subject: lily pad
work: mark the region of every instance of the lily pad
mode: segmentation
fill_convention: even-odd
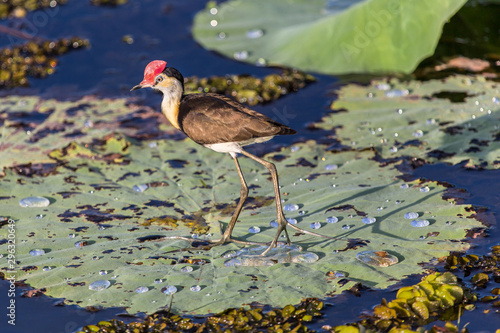
[[[352,84],[344,85],[336,91],[338,98],[331,105],[334,112],[324,117],[317,127],[328,130],[335,130],[336,135],[342,144],[357,149],[374,148],[381,157],[385,159],[404,157],[420,158],[430,162],[463,163],[467,167],[496,169],[500,167],[500,96],[498,83],[486,80],[481,77],[462,76],[458,75],[441,80],[399,82],[398,80],[376,81],[367,86]]]
[[[168,123],[164,116],[150,108],[134,105],[125,99],[97,99],[89,97],[73,102],[63,102],[50,99],[46,100],[29,96],[10,96],[1,99],[0,108],[0,123],[2,127],[0,134],[0,152],[2,156],[0,163],[0,168],[16,166],[19,173],[29,175],[30,170],[40,175],[49,172],[48,168],[36,170],[35,163],[51,163],[55,162],[47,155],[54,149],[66,146],[75,140],[83,145],[102,138],[110,133],[119,132],[138,139],[168,138],[168,129],[172,128]],[[32,163],[28,169],[23,166]]]
[[[371,151],[334,153],[312,141],[263,157],[275,162],[280,174],[284,203],[299,205],[299,210],[287,213],[287,217],[296,219],[298,227],[306,229],[311,222],[323,222],[334,214],[341,223],[327,223],[315,232],[340,239],[334,240],[291,232],[292,241],[320,258],[314,263],[286,263],[265,267],[226,267],[223,255],[240,247],[234,244],[216,247],[209,251],[185,250],[191,242],[166,237],[196,235],[200,241],[220,237],[219,224],[227,225],[239,194],[239,179],[230,157],[206,149],[190,141],[161,140],[152,145],[119,135],[110,135],[88,144],[70,143],[47,154],[55,165],[53,172],[43,177],[19,175],[14,169],[6,168],[1,179],[0,196],[4,210],[15,223],[16,241],[17,279],[37,288],[46,288],[46,294],[83,306],[124,306],[130,312],[152,312],[168,306],[173,296],[173,310],[194,313],[208,313],[253,302],[275,305],[297,303],[304,297],[332,295],[348,289],[358,282],[370,287],[384,288],[411,274],[423,272],[420,263],[468,248],[468,244],[458,241],[465,236],[465,230],[481,224],[468,216],[467,207],[443,200],[444,187],[435,183],[412,182],[407,189],[395,167],[380,168]],[[276,229],[267,226],[276,217],[272,201],[273,192],[268,173],[250,160],[242,158],[241,165],[251,187],[250,198],[232,235],[240,239],[259,242],[271,242]],[[370,266],[355,258],[361,251],[383,251],[398,258],[398,263],[388,267]],[[22,208],[18,200],[30,196],[44,196],[52,202],[47,208]],[[432,223],[426,228],[413,228],[403,215],[409,211],[415,211]],[[110,287],[98,291],[89,289],[90,284],[100,280],[110,281]],[[347,272],[349,280],[333,279],[328,273],[333,270]],[[139,193],[132,188],[138,184],[159,184]],[[8,255],[8,243],[0,240],[0,254]],[[168,296],[161,290],[173,285],[178,291]],[[9,231],[5,226],[0,228],[0,239],[7,239]],[[248,234],[250,226],[260,226],[261,233]],[[364,216],[374,217],[376,221],[370,225],[362,222]],[[34,249],[43,249],[44,255],[33,256],[28,253]],[[139,287],[149,288],[145,293],[134,292]],[[200,292],[193,293],[191,286],[200,286]],[[324,169],[331,164],[338,165],[336,170]],[[420,191],[421,186],[428,186],[429,192]]]
[[[298,68],[302,70],[333,74],[357,73],[400,72],[411,73],[420,61],[432,55],[439,39],[444,24],[466,1],[443,0],[438,2],[429,0],[408,2],[377,0],[338,1],[310,0],[273,1],[263,0],[231,0],[218,5],[210,1],[207,8],[196,15],[192,31],[196,40],[207,49],[214,50],[231,58],[259,65],[281,65]]]

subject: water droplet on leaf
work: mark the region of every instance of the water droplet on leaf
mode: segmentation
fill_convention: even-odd
[[[137,192],[143,192],[149,188],[148,184],[138,184],[140,185],[135,185],[133,186],[133,190]]]
[[[420,188],[420,192],[425,192],[423,193],[428,192],[430,191],[430,188],[427,186],[422,187]]]
[[[106,289],[112,284],[107,280],[97,280],[89,285],[89,289],[95,291],[101,291]]]
[[[251,29],[246,32],[246,37],[251,39],[255,39],[260,38],[264,35],[264,31],[260,29]]]
[[[238,51],[233,54],[234,59],[239,60],[245,60],[247,59],[249,55],[248,51]]]
[[[391,87],[391,85],[387,83],[379,83],[375,85],[375,88],[379,90],[389,90]]]
[[[409,94],[409,90],[405,89],[392,89],[394,90],[389,90],[385,92],[385,96],[389,98],[400,97],[406,96]]]
[[[247,230],[251,233],[259,233],[261,231],[259,227],[255,226],[251,227]]]
[[[190,289],[191,291],[195,292],[199,292],[201,289],[202,288],[198,285],[193,285],[195,286],[191,286]]]
[[[326,222],[329,223],[336,223],[340,220],[337,217],[333,216],[331,217],[326,218]]]
[[[372,224],[376,222],[376,218],[372,217],[364,217],[363,219],[362,217],[362,222],[365,224]]]
[[[404,216],[405,218],[406,219],[415,219],[419,217],[419,214],[415,212],[407,212],[407,214],[406,212]]]
[[[174,286],[171,285],[167,286],[163,288],[162,287],[162,292],[167,295],[171,295],[177,292],[177,288]]]
[[[148,287],[142,286],[138,287],[135,290],[136,293],[144,293],[148,291],[149,291]]]
[[[24,198],[19,201],[19,205],[22,207],[28,207],[32,208],[39,207],[45,207],[49,206],[50,202],[47,198],[43,197],[35,196],[31,197],[28,197]]]
[[[412,226],[415,227],[425,227],[429,225],[431,223],[427,220],[423,219],[418,219],[420,220],[413,220],[411,223]]]
[[[329,171],[334,170],[338,168],[338,165],[334,164],[328,164],[324,166],[325,170]]]
[[[74,246],[78,248],[80,248],[88,245],[88,242],[86,241],[79,241],[75,243]]]
[[[411,134],[415,137],[419,137],[418,138],[423,136],[423,134],[424,134],[422,130],[417,130]]]
[[[314,222],[310,224],[310,228],[313,229],[318,229],[322,227],[321,223],[319,222]]]
[[[32,256],[41,256],[45,254],[45,251],[42,249],[32,249],[34,250],[30,250],[29,253]]]
[[[385,251],[362,251],[357,254],[356,257],[359,260],[369,265],[379,267],[387,267],[398,263],[398,258],[390,254]]]
[[[288,204],[284,206],[284,210],[290,212],[295,211],[299,209],[299,206],[296,204]]]

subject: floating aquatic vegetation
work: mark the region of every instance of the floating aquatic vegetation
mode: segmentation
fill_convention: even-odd
[[[0,60],[2,64],[0,71],[0,88],[11,88],[19,86],[29,86],[28,77],[42,78],[54,73],[57,62],[56,56],[66,53],[69,51],[83,48],[89,45],[88,40],[83,39],[76,37],[51,41],[29,41],[22,45],[0,49]]]
[[[223,94],[231,96],[240,102],[250,105],[255,105],[259,103],[264,103],[272,101],[290,93],[295,92],[316,80],[313,76],[306,73],[295,70],[285,70],[280,74],[271,74],[264,77],[263,79],[248,75],[229,75],[222,77],[212,77],[206,78],[190,77],[185,79],[185,88],[187,93],[207,92],[211,92]],[[239,59],[244,55],[238,54]]]
[[[337,326],[324,325],[322,329],[330,332],[347,333],[355,333],[373,331],[403,331],[424,331],[424,328],[417,329],[421,325],[427,325],[437,320],[446,321],[455,320],[463,313],[463,309],[470,310],[473,306],[472,302],[476,300],[475,296],[460,286],[454,274],[447,273],[434,273],[422,278],[421,282],[415,285],[401,288],[397,291],[396,299],[388,301],[384,300],[374,308],[372,315],[366,314],[357,323]],[[194,322],[189,318],[185,318],[170,311],[161,311],[146,317],[144,321],[126,323],[117,320],[103,321],[96,324],[83,327],[78,333],[103,332],[111,331],[118,332],[125,332],[133,330],[146,330],[152,332],[161,332],[166,330],[170,332],[202,332],[206,331],[221,332],[268,332],[313,332],[306,325],[314,319],[323,315],[323,302],[313,298],[307,298],[297,305],[287,305],[282,308],[273,308],[265,311],[261,308],[253,307],[249,309],[239,308],[235,309],[231,308],[198,320]],[[337,279],[342,279],[346,276],[341,272],[329,272],[327,276]],[[449,322],[443,325],[450,330],[441,330],[438,332],[460,332]]]
[[[200,320],[193,321],[189,318],[184,318],[178,314],[173,314],[169,311],[162,311],[146,317],[144,321],[128,323],[114,319],[109,321],[102,321],[96,324],[83,327],[78,333],[105,332],[107,331],[112,332],[142,331],[155,332],[203,332],[207,331],[216,332],[226,332],[230,331],[239,332],[267,332],[271,330],[274,332],[309,332],[306,323],[310,322],[315,318],[321,316],[321,311],[324,305],[322,301],[313,298],[309,298],[296,305],[288,305],[282,308],[275,308],[269,311],[265,311],[261,308],[253,308],[249,309],[237,308],[231,308],[217,314],[213,314]]]
[[[420,159],[426,163],[445,163],[460,164],[468,168],[482,168],[493,169],[500,168],[500,148],[498,116],[499,110],[497,102],[498,93],[497,82],[487,80],[480,76],[455,75],[441,80],[415,81],[406,81],[390,80],[391,84],[399,89],[408,89],[409,95],[388,98],[377,89],[378,81],[374,81],[369,85],[348,84],[341,87],[335,93],[338,98],[332,103],[331,108],[343,112],[334,112],[324,117],[322,121],[314,126],[323,129],[334,130],[341,144],[358,149],[374,149],[388,162],[403,158],[411,160]],[[438,93],[451,92],[465,94],[462,101],[458,102],[451,99],[439,98]]]
[[[39,0],[35,1],[31,0],[17,0],[15,1],[3,1],[0,5],[0,19],[4,19],[8,17],[8,16],[12,16],[20,18],[25,16],[27,12],[36,10],[44,8],[52,8],[59,5],[63,5],[67,3],[67,0]]]
[[[34,147],[55,144],[55,148],[48,148],[49,159],[40,152],[32,162],[48,160],[55,164],[50,174],[38,175],[28,171],[25,177],[7,166],[0,181],[0,197],[8,197],[1,202],[21,223],[16,224],[20,265],[39,268],[29,272],[19,271],[17,277],[36,288],[47,288],[46,295],[80,301],[81,306],[126,306],[131,313],[139,311],[152,313],[165,304],[165,294],[160,290],[168,284],[178,289],[174,296],[173,310],[183,310],[199,313],[215,312],[231,305],[240,306],[253,296],[252,301],[277,305],[285,299],[290,304],[308,296],[321,297],[351,288],[357,280],[368,281],[365,277],[367,265],[355,259],[357,252],[385,250],[387,244],[392,244],[391,253],[405,260],[390,267],[371,266],[368,287],[385,288],[409,274],[422,272],[421,262],[446,255],[450,251],[465,250],[469,245],[460,241],[466,234],[464,230],[480,226],[465,209],[470,207],[457,204],[451,205],[441,199],[445,187],[433,182],[427,182],[434,195],[420,195],[421,181],[407,182],[400,180],[401,173],[395,168],[380,168],[373,151],[332,153],[313,141],[294,145],[299,149],[292,153],[289,148],[264,156],[275,161],[279,171],[285,203],[300,206],[294,211],[285,211],[286,217],[295,219],[301,228],[311,231],[309,224],[319,221],[323,226],[313,232],[341,238],[335,241],[317,238],[315,242],[309,242],[311,236],[289,230],[292,244],[309,246],[296,256],[285,255],[282,263],[271,263],[280,269],[246,266],[225,266],[224,253],[237,250],[242,245],[232,243],[205,250],[206,233],[214,240],[221,238],[220,226],[227,223],[234,207],[227,204],[237,202],[235,194],[240,188],[239,178],[228,156],[214,153],[189,141],[156,140],[156,148],[150,149],[148,143],[118,134],[81,143],[75,142],[58,146],[61,137],[57,134],[34,143]],[[258,198],[268,199],[270,188],[263,186],[252,188],[254,201],[249,201],[235,227],[233,235],[236,239],[267,243],[273,239],[276,229],[269,227],[269,221],[275,219],[276,210],[272,203],[264,206]],[[401,206],[394,204],[397,199],[409,207],[418,206],[419,211],[432,212],[433,222],[425,231],[437,235],[423,242],[419,240],[423,230],[401,222]],[[35,193],[42,193],[55,201],[43,209],[44,219],[37,219],[33,209],[19,208],[19,200]],[[338,261],[346,263],[342,270],[349,274],[345,284],[332,287],[324,276]],[[94,281],[88,272],[117,284],[112,293],[96,293],[87,288]],[[325,170],[324,165],[333,163],[349,167],[349,172],[336,177],[337,189],[331,190],[331,171]],[[38,249],[51,249],[50,257],[54,257],[51,270],[45,271],[47,255],[39,257],[29,255],[29,250]],[[382,218],[368,228],[360,220],[384,206]],[[69,110],[84,119],[86,112],[98,112],[97,106],[90,101],[91,107]],[[152,184],[160,181],[169,185],[152,187],[141,193],[131,189],[138,184]],[[193,304],[191,286],[201,285],[204,296]],[[254,179],[268,178],[267,169],[257,169],[248,181],[251,187]],[[194,232],[199,236],[193,245],[198,246],[195,258],[184,250],[193,246],[189,240]],[[187,162],[177,169],[165,164],[167,160],[181,160]],[[244,170],[256,169],[251,160],[242,159],[241,165]],[[139,285],[150,288],[148,292],[140,294],[133,292]],[[59,273],[63,268],[72,285],[67,284]],[[247,231],[252,225],[262,230],[256,235]],[[341,223],[326,223],[326,219],[334,215]],[[159,222],[175,216],[175,224]],[[85,247],[74,247],[76,241],[87,242]],[[222,284],[224,292],[224,303],[218,295]],[[6,237],[6,228],[0,228],[0,237]],[[401,191],[400,184],[410,184],[410,188]],[[312,285],[303,283],[304,279],[317,281]],[[454,221],[453,229],[446,225],[445,221]],[[281,286],[290,284],[294,287],[285,291]],[[97,275],[102,270],[108,270],[107,276]],[[44,228],[49,228],[51,238],[47,238]],[[304,206],[308,210],[302,215],[298,214]],[[260,292],[264,283],[269,292]],[[0,253],[4,252],[5,244],[0,244]],[[303,181],[298,181],[297,167]],[[278,161],[273,154],[284,156]],[[185,271],[184,267],[192,267],[193,271]],[[166,282],[155,284],[157,278]],[[202,182],[213,187],[199,186]],[[368,180],[370,187],[362,187]],[[74,193],[63,196],[56,193]],[[368,240],[363,242],[350,239]]]
[[[439,320],[443,321],[456,320],[463,312],[463,308],[471,310],[472,304],[468,304],[475,300],[475,296],[463,288],[458,282],[456,276],[448,272],[443,273],[433,273],[423,278],[421,282],[415,285],[400,288],[397,293],[396,299],[389,301],[383,300],[380,305],[375,306],[372,315],[365,315],[365,319],[360,320],[355,324],[338,326],[330,328],[332,332],[350,332],[355,333],[367,331],[392,331],[396,332],[403,331],[424,331],[416,329],[421,325],[425,325],[434,321]],[[447,323],[446,327],[452,328],[452,325]],[[451,330],[448,332],[458,332],[458,330]]]

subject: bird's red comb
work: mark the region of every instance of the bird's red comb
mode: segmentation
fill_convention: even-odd
[[[146,66],[144,73],[144,78],[141,84],[152,84],[154,81],[155,77],[159,74],[165,69],[167,62],[165,61],[160,60],[156,60],[151,62]]]

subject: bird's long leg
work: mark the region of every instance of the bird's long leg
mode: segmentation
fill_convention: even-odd
[[[248,196],[248,187],[245,180],[238,161],[236,154],[232,153],[231,156],[233,157],[238,173],[241,183],[240,198],[235,211],[230,222],[227,227],[220,240],[222,244],[226,242],[231,239],[231,235],[240,213],[242,209],[243,205],[246,200]]]
[[[263,165],[268,169],[271,174],[273,184],[275,193],[275,197],[277,213],[278,226],[278,230],[270,245],[261,255],[266,255],[269,251],[271,249],[276,246],[280,234],[284,231],[286,235],[287,240],[287,244],[290,245],[290,239],[286,228],[287,222],[284,216],[282,209],[281,201],[281,197],[279,189],[279,184],[277,171],[275,165],[254,155],[242,150],[241,153],[246,156]]]

